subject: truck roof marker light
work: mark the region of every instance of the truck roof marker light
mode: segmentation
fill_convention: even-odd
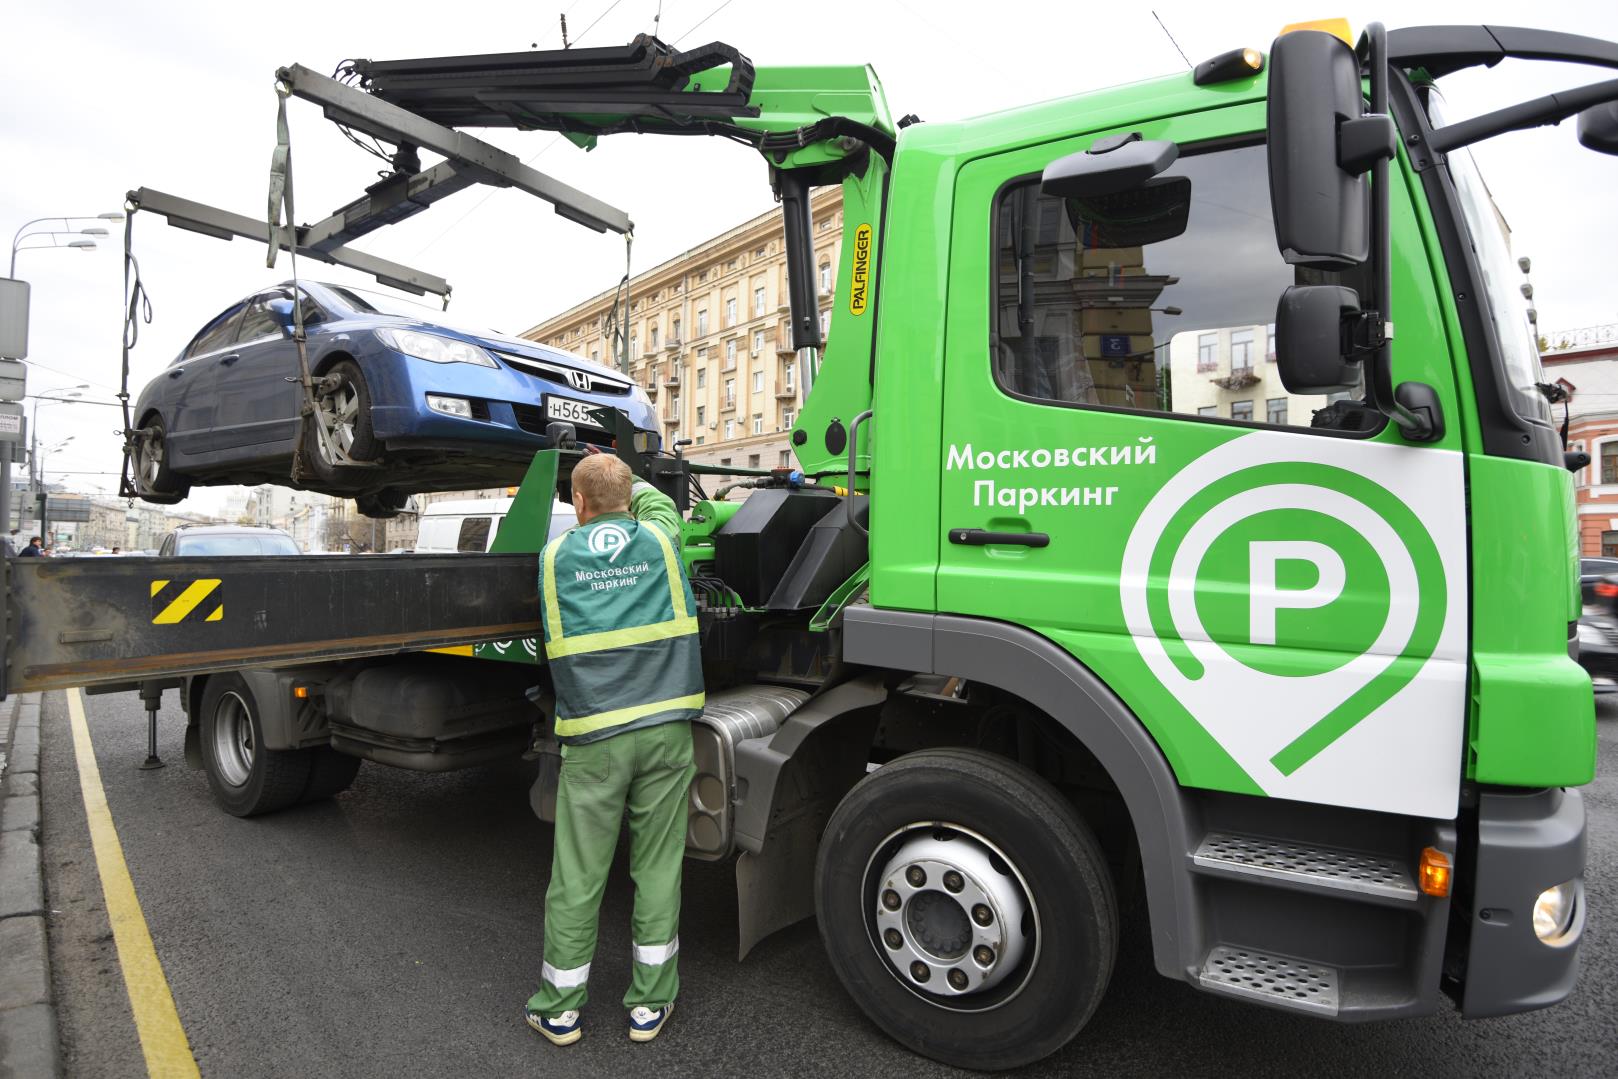
[[[1418,884],[1420,891],[1424,894],[1438,898],[1446,898],[1450,893],[1453,876],[1452,864],[1448,855],[1429,845],[1421,853],[1418,872]]]
[[[1227,51],[1197,65],[1193,72],[1193,83],[1198,86],[1210,85],[1254,75],[1263,69],[1266,59],[1261,51],[1253,48],[1244,48]]]
[[[519,491],[519,487],[515,485],[510,485],[505,488],[506,497],[515,497]]]
[[[1298,31],[1317,31],[1327,33],[1337,37],[1351,47],[1355,44],[1351,27],[1348,19],[1339,17],[1326,19],[1303,21],[1284,25],[1279,36]]]

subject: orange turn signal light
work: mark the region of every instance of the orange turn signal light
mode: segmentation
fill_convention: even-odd
[[[1422,851],[1419,862],[1418,877],[1418,887],[1423,894],[1439,898],[1447,897],[1451,890],[1453,870],[1449,855],[1430,846]]]
[[[310,695],[309,687],[304,685],[298,685],[293,688],[292,694],[295,699],[307,699]]]
[[[1280,32],[1282,36],[1295,31],[1319,31],[1333,35],[1353,47],[1354,43],[1350,23],[1346,18],[1329,18],[1331,19],[1311,20],[1285,25]]]

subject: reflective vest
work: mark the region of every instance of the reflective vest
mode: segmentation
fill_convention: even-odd
[[[695,601],[672,541],[657,524],[637,521],[627,514],[609,514],[567,532],[544,547],[541,570],[541,598],[546,656],[553,680],[556,703],[555,733],[560,742],[588,743],[629,729],[694,718],[702,713],[704,694]]]

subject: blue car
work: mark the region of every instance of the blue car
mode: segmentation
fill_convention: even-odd
[[[143,500],[176,503],[195,485],[270,483],[355,498],[361,513],[382,518],[397,513],[412,492],[463,489],[517,482],[537,449],[548,447],[548,426],[558,420],[573,424],[578,441],[610,446],[612,438],[593,410],[610,407],[628,416],[644,453],[658,449],[654,408],[643,390],[612,368],[526,340],[450,328],[405,304],[333,284],[301,283],[309,364],[317,382],[315,422],[302,423],[298,356],[291,334],[293,285],[289,282],[235,303],[205,326],[163,373],[142,391],[136,407],[135,482]],[[296,479],[290,474],[294,451],[301,443],[304,468]]]

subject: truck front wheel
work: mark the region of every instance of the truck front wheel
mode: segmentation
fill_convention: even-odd
[[[907,755],[864,778],[838,805],[822,838],[816,868],[816,912],[830,962],[850,994],[876,1024],[907,1048],[947,1064],[981,1070],[1008,1068],[1039,1060],[1069,1042],[1087,1023],[1108,985],[1117,947],[1118,919],[1113,884],[1100,848],[1078,813],[1050,784],[1015,762],[978,751],[942,748]]]
[[[234,674],[223,674],[209,678],[201,700],[201,748],[205,771],[216,802],[228,812],[241,818],[280,810],[300,800],[305,792],[313,762],[308,750],[271,750],[263,747],[258,702],[245,680]]]

